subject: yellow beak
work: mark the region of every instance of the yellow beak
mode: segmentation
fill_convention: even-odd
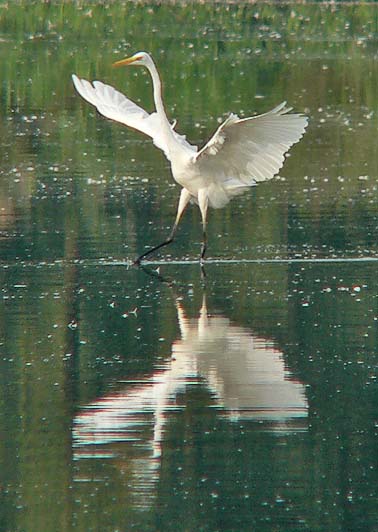
[[[113,63],[112,66],[115,67],[126,66],[131,64],[137,60],[138,58],[138,56],[132,56],[118,61]]]

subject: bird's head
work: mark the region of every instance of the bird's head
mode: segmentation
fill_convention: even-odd
[[[121,60],[114,63],[113,64],[114,67],[118,67],[131,65],[140,66],[144,66],[148,67],[152,62],[152,60],[150,56],[145,52],[137,52],[137,53],[130,57]]]

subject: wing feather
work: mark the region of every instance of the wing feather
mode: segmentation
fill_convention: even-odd
[[[72,77],[74,85],[78,93],[87,101],[96,107],[100,113],[106,117],[124,124],[151,136],[151,130],[148,124],[148,117],[150,116],[147,112],[114,88],[99,81],[94,81],[93,84],[84,79],[81,79],[74,75]]]
[[[112,120],[116,121],[150,136],[157,147],[164,151],[168,158],[169,153],[161,134],[161,126],[157,112],[150,114],[131,100],[111,86],[95,80],[93,84],[84,79],[80,79],[76,75],[72,75],[72,80],[77,91],[86,101],[95,106],[100,114]],[[173,131],[177,141],[194,152],[196,148],[190,145],[186,140],[186,138]]]
[[[271,111],[255,117],[243,119],[239,119],[236,115],[232,114],[224,121],[210,140],[196,155],[196,161],[201,172],[212,175],[215,183],[222,185],[226,193],[229,187],[230,196],[240,193],[247,187],[272,178],[282,166],[284,161],[284,156],[291,146],[300,140],[307,125],[307,117],[300,114],[288,114],[292,109],[286,107],[285,101]]]

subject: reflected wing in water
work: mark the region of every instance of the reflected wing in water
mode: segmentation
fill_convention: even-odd
[[[208,317],[205,298],[198,319],[188,319],[180,302],[176,302],[181,338],[172,344],[172,358],[145,379],[126,383],[122,391],[110,394],[84,407],[74,420],[73,435],[76,459],[113,457],[117,459],[119,454],[127,452],[127,460],[120,461],[120,467],[129,469],[128,476],[134,495],[143,494],[144,507],[155,497],[155,488],[159,479],[164,428],[169,414],[179,409],[175,403],[178,394],[185,391],[189,385],[198,384],[207,386],[219,410],[228,420],[265,421],[259,430],[280,431],[304,430],[307,416],[307,405],[304,386],[299,382],[293,380],[285,366],[282,354],[270,341],[253,335],[250,330],[232,324],[227,318],[220,316]]]
[[[217,399],[218,405],[232,419],[250,419],[275,421],[275,425],[271,425],[272,430],[294,418],[307,418],[307,404],[304,385],[292,379],[285,365],[282,353],[269,340],[253,335],[250,330],[233,324],[223,316],[208,316],[205,299],[198,320],[187,320],[178,302],[178,313],[182,336],[181,340],[173,344],[172,352],[177,358],[184,357],[189,353],[195,355],[198,373],[211,389]]]
[[[307,404],[304,385],[292,379],[285,366],[282,354],[270,341],[253,335],[250,330],[232,324],[223,316],[208,317],[205,299],[198,319],[187,319],[181,304],[178,300],[176,305],[181,334],[181,338],[173,343],[171,360],[142,381],[128,383],[123,391],[111,394],[89,405],[76,417],[74,427],[74,438],[77,446],[125,441],[149,442],[150,456],[155,459],[160,456],[165,421],[168,413],[176,409],[175,400],[178,393],[184,391],[187,386],[194,383],[208,386],[219,408],[230,419],[268,420],[270,430],[284,427],[295,418],[302,420],[294,426],[302,428],[307,415]]]

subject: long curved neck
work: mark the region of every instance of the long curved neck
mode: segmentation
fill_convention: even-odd
[[[162,99],[162,86],[160,78],[157,70],[155,65],[151,60],[151,64],[148,67],[152,80],[153,84],[153,90],[154,100],[157,112],[162,119],[164,117],[167,122],[168,122],[164,106]]]
[[[148,69],[150,73],[152,79],[153,87],[153,93],[156,110],[157,114],[161,121],[162,129],[162,133],[166,141],[167,147],[168,149],[171,143],[171,142],[176,140],[172,131],[172,129],[166,114],[162,98],[162,86],[160,78],[157,70],[155,65],[152,60],[148,66]]]

